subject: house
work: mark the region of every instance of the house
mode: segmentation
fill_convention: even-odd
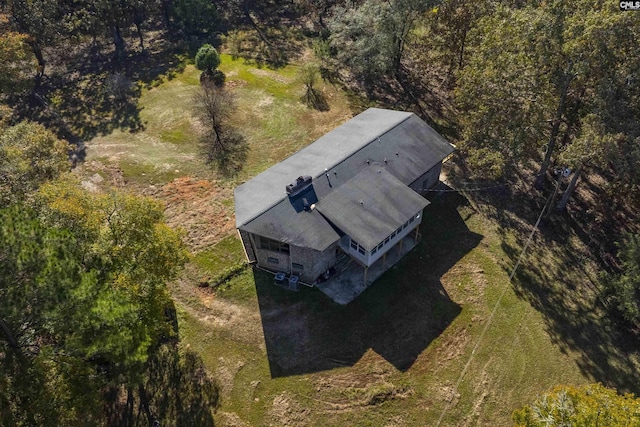
[[[438,183],[443,160],[453,152],[453,146],[413,113],[371,108],[326,134],[316,141],[235,189],[236,224],[249,262],[269,271],[295,276],[302,282],[317,286],[341,304],[351,300],[416,244],[423,211],[429,202],[419,194]],[[339,278],[351,267],[362,273],[341,283]]]

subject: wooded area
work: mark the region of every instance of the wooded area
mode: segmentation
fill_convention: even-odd
[[[640,41],[640,12],[620,10],[616,2],[594,1],[342,0],[149,0],[97,1],[0,0],[0,426],[129,425],[213,425],[220,390],[198,354],[180,343],[176,313],[169,289],[192,259],[182,233],[167,226],[163,205],[146,192],[117,188],[104,192],[89,191],[73,170],[85,161],[87,142],[118,130],[130,136],[145,131],[140,94],[175,78],[193,63],[202,71],[198,92],[190,97],[202,152],[194,162],[212,166],[211,178],[230,186],[248,177],[241,175],[252,148],[251,124],[234,122],[236,86],[220,70],[220,52],[266,73],[300,63],[296,81],[305,88],[299,107],[326,114],[333,106],[317,84],[327,81],[348,96],[351,114],[372,105],[415,112],[459,148],[448,171],[450,182],[486,189],[473,199],[504,234],[525,231],[507,212],[526,222],[548,204],[542,227],[547,239],[568,233],[579,237],[597,268],[598,306],[607,312],[614,329],[636,343],[640,326]],[[573,389],[555,393],[553,399],[573,399],[572,414],[597,407],[592,394]],[[518,425],[539,425],[541,402],[515,413]],[[639,418],[638,404],[629,397],[632,417]],[[608,391],[597,389],[594,395],[613,400]],[[553,408],[545,417],[566,417]],[[280,149],[274,136],[270,153]]]

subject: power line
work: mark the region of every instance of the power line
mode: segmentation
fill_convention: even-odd
[[[498,184],[495,185],[483,187],[464,189],[449,189],[445,190],[431,189],[420,189],[419,191],[422,193],[433,192],[437,193],[452,192],[456,192],[460,193],[465,192],[470,192],[485,191],[497,188],[501,188],[509,186],[511,184]]]
[[[545,212],[548,210],[558,191],[561,180],[558,178],[554,191],[548,199],[543,207],[531,232],[528,239],[523,248],[509,277],[508,281],[504,286],[482,331],[459,377],[453,390],[452,396],[454,396],[458,389],[486,333],[494,318],[501,301],[506,293],[525,253],[533,239],[534,234],[537,230]],[[446,414],[450,408],[454,399],[452,398],[447,403],[438,420],[436,427],[439,427]]]

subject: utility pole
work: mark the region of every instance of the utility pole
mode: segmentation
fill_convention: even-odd
[[[545,218],[549,217],[552,211],[551,206],[555,201],[560,186],[564,178],[571,174],[571,169],[564,167],[561,167],[554,169],[554,175],[556,178],[556,184],[552,196],[548,199],[547,203],[543,209],[546,209]]]

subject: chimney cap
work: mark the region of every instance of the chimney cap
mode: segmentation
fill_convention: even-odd
[[[299,176],[296,181],[290,184],[286,185],[286,188],[285,188],[287,195],[292,196],[298,193],[309,186],[312,182],[312,176]]]

